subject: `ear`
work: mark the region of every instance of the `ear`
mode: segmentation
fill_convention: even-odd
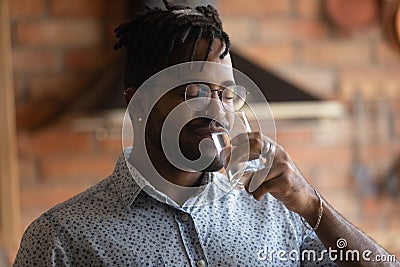
[[[133,112],[138,115],[138,116],[143,117],[144,113],[146,113],[146,111],[145,111],[148,106],[149,99],[147,93],[142,93],[140,97],[141,98],[140,101],[136,101],[135,105],[131,107]],[[124,94],[126,106],[128,106],[132,98],[137,91],[137,88],[133,87],[128,87],[130,88],[125,89]]]
[[[124,93],[125,103],[127,105],[128,105],[130,101],[137,89],[133,87],[128,87],[130,88],[125,89]]]

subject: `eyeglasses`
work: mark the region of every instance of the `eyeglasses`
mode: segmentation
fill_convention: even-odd
[[[205,109],[208,105],[211,100],[211,96],[212,92],[218,92],[219,97],[224,107],[227,111],[232,112],[240,110],[243,106],[245,102],[247,91],[243,86],[235,85],[228,86],[221,90],[214,90],[210,88],[207,84],[201,83],[193,83],[186,86],[185,93],[185,101],[187,105],[191,110],[196,111],[200,111]]]

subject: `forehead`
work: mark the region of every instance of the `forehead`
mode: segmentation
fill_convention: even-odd
[[[145,82],[139,89],[143,89],[143,92],[151,92],[151,101],[157,102],[160,97],[172,89],[188,83],[200,82],[223,85],[229,82],[230,84],[234,83],[233,69],[229,52],[222,60],[220,57],[225,48],[225,44],[219,39],[215,39],[212,44],[207,61],[202,61],[207,52],[209,43],[207,39],[200,39],[197,46],[195,56],[193,62],[188,62],[188,60],[184,63],[176,64],[157,73]],[[190,50],[192,46],[188,44],[185,48],[184,52],[190,59]]]
[[[231,66],[211,61],[197,61],[195,62],[188,62],[176,65],[165,70],[159,73],[155,76],[147,83],[153,90],[159,94],[165,93],[171,89],[192,83],[202,83],[219,85],[224,86],[229,86],[236,83],[234,81],[233,70]]]
[[[193,60],[194,62],[203,61],[208,53],[207,62],[212,62],[227,66],[229,67],[222,68],[210,67],[210,64],[200,68],[194,68],[190,71],[185,71],[184,74],[187,80],[193,79],[206,80],[215,83],[220,83],[227,80],[233,80],[233,75],[231,69],[232,65],[229,52],[222,60],[220,57],[225,50],[226,44],[218,38],[215,38],[210,45],[210,40],[204,37],[198,40],[197,45],[193,40],[186,43],[179,47],[178,51],[173,51],[171,54],[171,62],[175,65],[184,62],[190,62],[191,54],[195,48]],[[184,80],[184,77],[179,78]]]
[[[193,68],[185,68],[185,72],[180,77],[183,82],[187,81],[188,82],[203,82],[215,84],[220,85],[224,85],[228,83],[232,84],[234,82],[233,71],[231,67],[220,63],[216,63],[208,61],[206,62],[201,62],[193,64]]]
[[[206,63],[196,64],[189,69],[185,70],[183,75],[187,76],[181,78],[188,79],[211,82],[216,84],[220,84],[226,81],[233,81],[233,74],[231,58],[229,52],[225,57],[221,59],[220,56],[224,52],[225,48],[224,42],[217,38],[212,42]],[[199,40],[196,49],[194,59],[195,62],[199,62],[203,60],[207,52],[209,45],[209,40],[204,38]]]

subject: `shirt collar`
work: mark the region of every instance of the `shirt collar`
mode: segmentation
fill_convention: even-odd
[[[148,183],[146,179],[140,174],[134,166],[127,161],[123,152],[119,157],[112,175],[117,191],[120,195],[123,204],[126,208],[130,208],[138,196],[141,191],[145,188],[147,193],[159,201],[180,209],[181,207],[164,194],[158,191]],[[205,173],[204,177],[202,181],[203,190],[199,190],[199,194],[188,200],[183,206],[187,206],[202,205],[215,200],[221,196],[232,191],[233,189],[225,175],[217,172],[212,172],[210,173]]]
[[[113,177],[113,181],[116,187],[118,193],[119,193],[124,206],[128,208],[131,206],[138,195],[141,191],[140,187],[134,180],[132,175],[136,175],[137,173],[131,174],[129,170],[123,152],[118,159],[112,175]]]

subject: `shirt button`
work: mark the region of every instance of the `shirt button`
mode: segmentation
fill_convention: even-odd
[[[184,214],[181,216],[181,220],[185,222],[189,220],[189,215],[188,214]]]
[[[206,265],[204,260],[198,260],[197,263],[197,267],[204,267]]]

